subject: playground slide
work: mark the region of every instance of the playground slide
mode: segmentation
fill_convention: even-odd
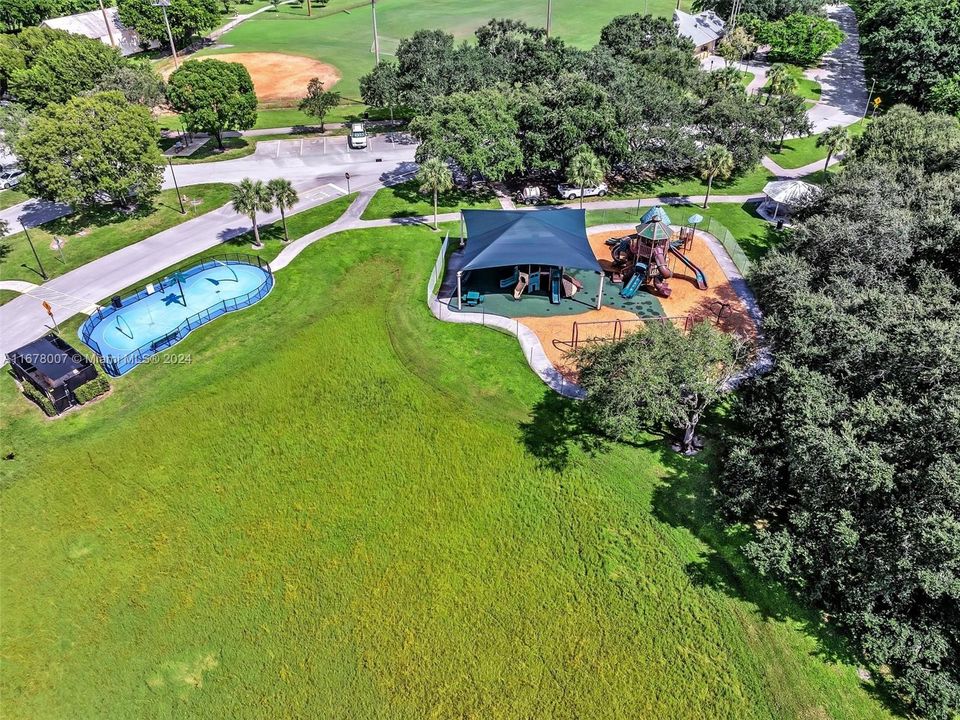
[[[653,258],[662,278],[667,279],[671,278],[673,274],[666,262],[663,249],[662,247],[657,247],[653,253]]]
[[[561,271],[557,268],[552,268],[550,274],[550,302],[553,304],[560,304],[561,282]]]
[[[623,288],[620,293],[621,297],[629,299],[634,297],[639,289],[644,277],[645,272],[638,267],[628,282]]]
[[[705,275],[702,270],[693,263],[683,254],[671,246],[670,252],[682,261],[680,262],[693,272],[698,289],[702,290],[706,290],[708,286]]]
[[[529,280],[529,275],[526,273],[519,273],[519,278],[513,293],[515,299],[520,300],[524,291],[527,287]]]

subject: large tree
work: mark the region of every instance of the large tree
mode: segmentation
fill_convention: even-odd
[[[770,375],[747,384],[735,408],[722,485],[726,509],[756,532],[746,551],[762,572],[788,581],[850,635],[868,662],[917,713],[933,718],[948,718],[960,708],[960,412],[960,151],[960,122],[946,116],[924,116],[900,106],[872,124],[846,161],[841,182],[828,183],[821,200],[801,214],[785,252],[772,254],[757,267],[751,281],[764,314],[764,329],[776,362]]]
[[[98,81],[95,89],[100,92],[113,90],[120,91],[129,102],[136,103],[149,108],[154,108],[165,101],[165,84],[160,76],[149,62],[143,61],[130,61],[114,68],[105,73]]]
[[[417,116],[410,124],[410,131],[421,140],[416,156],[418,163],[432,157],[453,161],[470,179],[476,174],[493,180],[500,180],[522,168],[523,156],[518,137],[518,125],[511,109],[516,102],[495,89],[465,93],[456,93],[448,97],[438,98],[432,103],[430,111]]]
[[[130,104],[118,91],[73,98],[63,105],[51,105],[36,115],[18,141],[17,150],[21,165],[26,172],[21,188],[31,195],[75,205],[93,202],[105,197],[117,205],[125,205],[159,191],[162,178],[162,158],[157,145],[159,131],[147,108]]]
[[[759,43],[770,45],[768,57],[771,61],[790,63],[806,67],[816,66],[825,54],[838,46],[844,40],[844,34],[837,24],[820,15],[792,14],[783,19],[771,22],[745,18],[743,25]]]
[[[195,132],[206,132],[214,135],[219,147],[223,149],[222,135],[225,130],[243,130],[252,128],[256,121],[257,100],[250,74],[242,64],[211,60],[202,61],[194,60],[186,62],[171,75],[168,85],[167,94],[172,107],[179,112],[188,130]]]
[[[19,101],[34,109],[55,102],[62,103],[74,96],[94,89],[104,76],[114,71],[124,62],[116,49],[96,40],[73,34],[41,28],[31,28],[20,34],[6,52],[15,62],[15,69],[9,73],[8,90]]]
[[[718,401],[734,376],[742,370],[747,357],[747,345],[738,338],[718,330],[708,322],[699,322],[686,334],[667,321],[650,323],[619,341],[590,346],[579,352],[580,382],[586,393],[586,413],[600,430],[617,439],[633,439],[645,431],[660,431],[667,428],[677,433],[676,447],[687,454],[703,446],[696,435],[697,428],[706,411]]]
[[[808,118],[806,106],[804,99],[798,95],[792,94],[785,94],[777,97],[768,107],[773,120],[776,124],[779,136],[778,151],[782,151],[785,138],[788,134],[796,137],[809,135],[812,129],[812,124]]]
[[[908,102],[922,109],[947,110],[936,104],[935,89],[957,73],[960,63],[960,0],[857,0],[856,6],[860,32],[861,50],[869,75],[877,81],[878,92],[892,105],[896,102]]]
[[[328,113],[333,109],[338,106],[341,100],[341,94],[335,91],[325,90],[322,81],[317,77],[313,77],[308,84],[307,93],[299,105],[299,109],[309,116],[319,120],[321,133],[325,130],[325,120]]]
[[[220,0],[171,0],[166,12],[171,31],[178,46],[182,45],[204,31],[215,28],[220,22],[222,8]],[[135,29],[143,40],[166,40],[167,36],[162,9],[152,3],[141,0],[116,0],[121,21],[126,25]]]

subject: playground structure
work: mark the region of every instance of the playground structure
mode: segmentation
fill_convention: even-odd
[[[499,281],[500,288],[505,289],[513,287],[513,299],[519,301],[525,293],[531,294],[541,292],[541,288],[549,288],[550,304],[559,304],[561,298],[573,298],[583,287],[582,282],[568,274],[562,273],[563,268],[553,267],[544,268],[539,266],[527,266],[527,272],[521,271],[519,266],[515,266],[513,274]]]
[[[632,298],[642,288],[660,297],[669,298],[673,291],[668,282],[675,275],[667,260],[668,255],[677,259],[692,273],[694,283],[700,291],[708,288],[706,274],[685,255],[694,245],[694,227],[682,227],[677,237],[673,232],[669,218],[659,205],[645,214],[640,225],[636,225],[636,232],[626,236],[607,240],[615,269],[613,281],[623,283],[621,297]]]

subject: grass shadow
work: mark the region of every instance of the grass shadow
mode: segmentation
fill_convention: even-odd
[[[563,397],[551,390],[546,390],[542,398],[533,406],[528,419],[519,424],[520,438],[527,451],[536,458],[542,466],[556,472],[561,472],[569,466],[573,449],[577,449],[591,456],[603,451],[610,446],[610,441],[596,431],[585,412],[583,403]]]
[[[438,194],[438,208],[441,213],[446,212],[448,208],[469,207],[492,201],[495,197],[494,193],[487,188],[478,185],[475,189],[457,188]],[[399,209],[392,212],[390,217],[395,218],[415,217],[422,214],[422,210],[415,206],[424,203],[430,205],[429,210],[432,214],[432,196],[420,192],[418,181],[412,180],[392,186],[390,190],[396,199],[412,207],[408,209]]]

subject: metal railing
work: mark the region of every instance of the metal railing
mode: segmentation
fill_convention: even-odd
[[[267,274],[264,282],[255,289],[240,297],[224,300],[187,318],[171,331],[122,356],[115,356],[103,353],[97,342],[92,339],[92,334],[97,326],[124,308],[152,294],[176,285],[177,281],[170,276],[153,284],[152,293],[145,289],[122,299],[119,306],[101,307],[83,323],[80,329],[80,337],[97,355],[105,371],[112,376],[120,376],[148,358],[178,342],[195,329],[227,313],[246,308],[262,299],[272,289],[274,282],[273,274],[268,263],[259,257],[238,253],[228,253],[205,258],[198,264],[180,273],[186,279],[204,270],[222,265],[239,264],[257,266]]]

